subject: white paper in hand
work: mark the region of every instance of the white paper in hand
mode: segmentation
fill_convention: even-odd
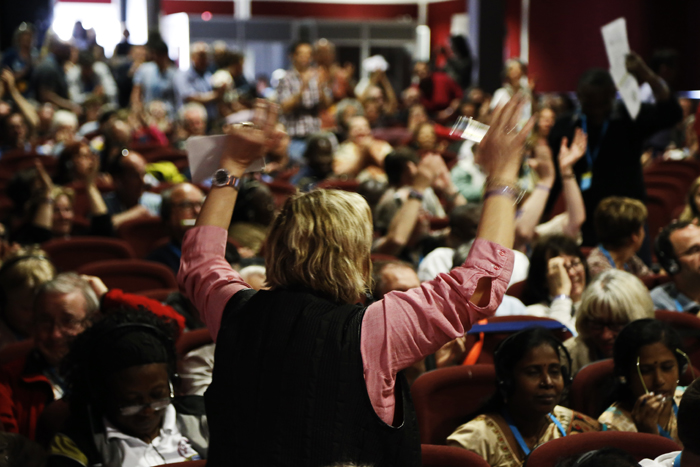
[[[223,151],[226,139],[230,135],[216,135],[212,136],[197,136],[188,138],[185,144],[193,183],[198,184],[203,183],[212,177],[215,172],[220,166],[220,161]],[[246,173],[260,171],[264,169],[265,165],[264,158],[262,157],[247,167]]]
[[[625,63],[626,57],[630,52],[626,26],[626,21],[623,17],[618,19],[602,27],[601,30],[607,53],[610,65],[610,72],[612,77],[624,103],[631,117],[636,119],[641,106],[638,81],[627,70]]]

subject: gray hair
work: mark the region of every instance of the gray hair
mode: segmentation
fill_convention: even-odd
[[[98,297],[88,282],[82,278],[79,274],[73,272],[59,273],[55,278],[42,284],[35,292],[34,305],[34,312],[36,312],[41,297],[48,294],[69,294],[79,290],[85,299],[86,305],[86,316],[91,316],[99,310],[100,304]]]
[[[190,102],[183,105],[178,112],[178,116],[180,123],[184,123],[185,117],[188,113],[193,111],[198,112],[203,120],[207,122],[208,117],[206,108],[202,104],[195,102]]]

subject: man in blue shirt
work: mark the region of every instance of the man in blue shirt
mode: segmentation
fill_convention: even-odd
[[[213,91],[210,81],[211,75],[208,70],[209,60],[209,48],[207,44],[199,42],[192,45],[191,50],[191,67],[186,71],[181,71],[176,75],[174,83],[175,97],[177,109],[181,108],[185,103],[194,102],[200,103],[206,107],[208,116],[210,121],[215,120],[218,116],[218,111],[217,104],[222,98],[225,91],[225,87],[221,87]]]
[[[656,287],[650,292],[656,310],[669,310],[697,314],[700,310],[700,228],[693,223],[676,221],[665,227],[657,237],[655,247],[657,259],[672,280],[665,284]]]

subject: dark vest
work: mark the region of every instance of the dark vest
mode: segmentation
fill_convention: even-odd
[[[217,341],[213,381],[205,395],[205,400],[211,434],[207,466],[323,467],[338,462],[351,462],[379,467],[409,467],[421,465],[420,444],[416,419],[406,381],[401,373],[397,378],[397,413],[404,417],[399,427],[388,426],[374,413],[365,384],[360,347],[360,331],[365,308],[358,305],[340,305],[308,292],[278,289],[273,291],[241,291],[232,298],[225,309]]]

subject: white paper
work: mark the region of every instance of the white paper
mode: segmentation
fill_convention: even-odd
[[[212,136],[197,136],[188,138],[185,144],[193,183],[198,184],[203,183],[212,177],[218,168],[223,151],[226,139],[230,135],[216,135]],[[264,159],[262,156],[260,159],[250,164],[245,173],[260,171],[264,169],[265,165]]]
[[[476,143],[480,143],[490,127],[487,125],[477,121],[470,117],[468,118],[461,116],[453,126],[449,135],[457,134],[457,136],[463,139],[475,142]]]
[[[363,69],[370,73],[377,71],[382,71],[387,72],[389,65],[385,58],[381,55],[374,55],[363,60],[363,64],[362,62]]]
[[[632,119],[636,119],[641,106],[638,81],[627,70],[625,62],[626,58],[630,51],[627,33],[626,21],[623,17],[618,19],[602,27],[601,30],[610,66],[610,72],[612,77],[624,103]]]

